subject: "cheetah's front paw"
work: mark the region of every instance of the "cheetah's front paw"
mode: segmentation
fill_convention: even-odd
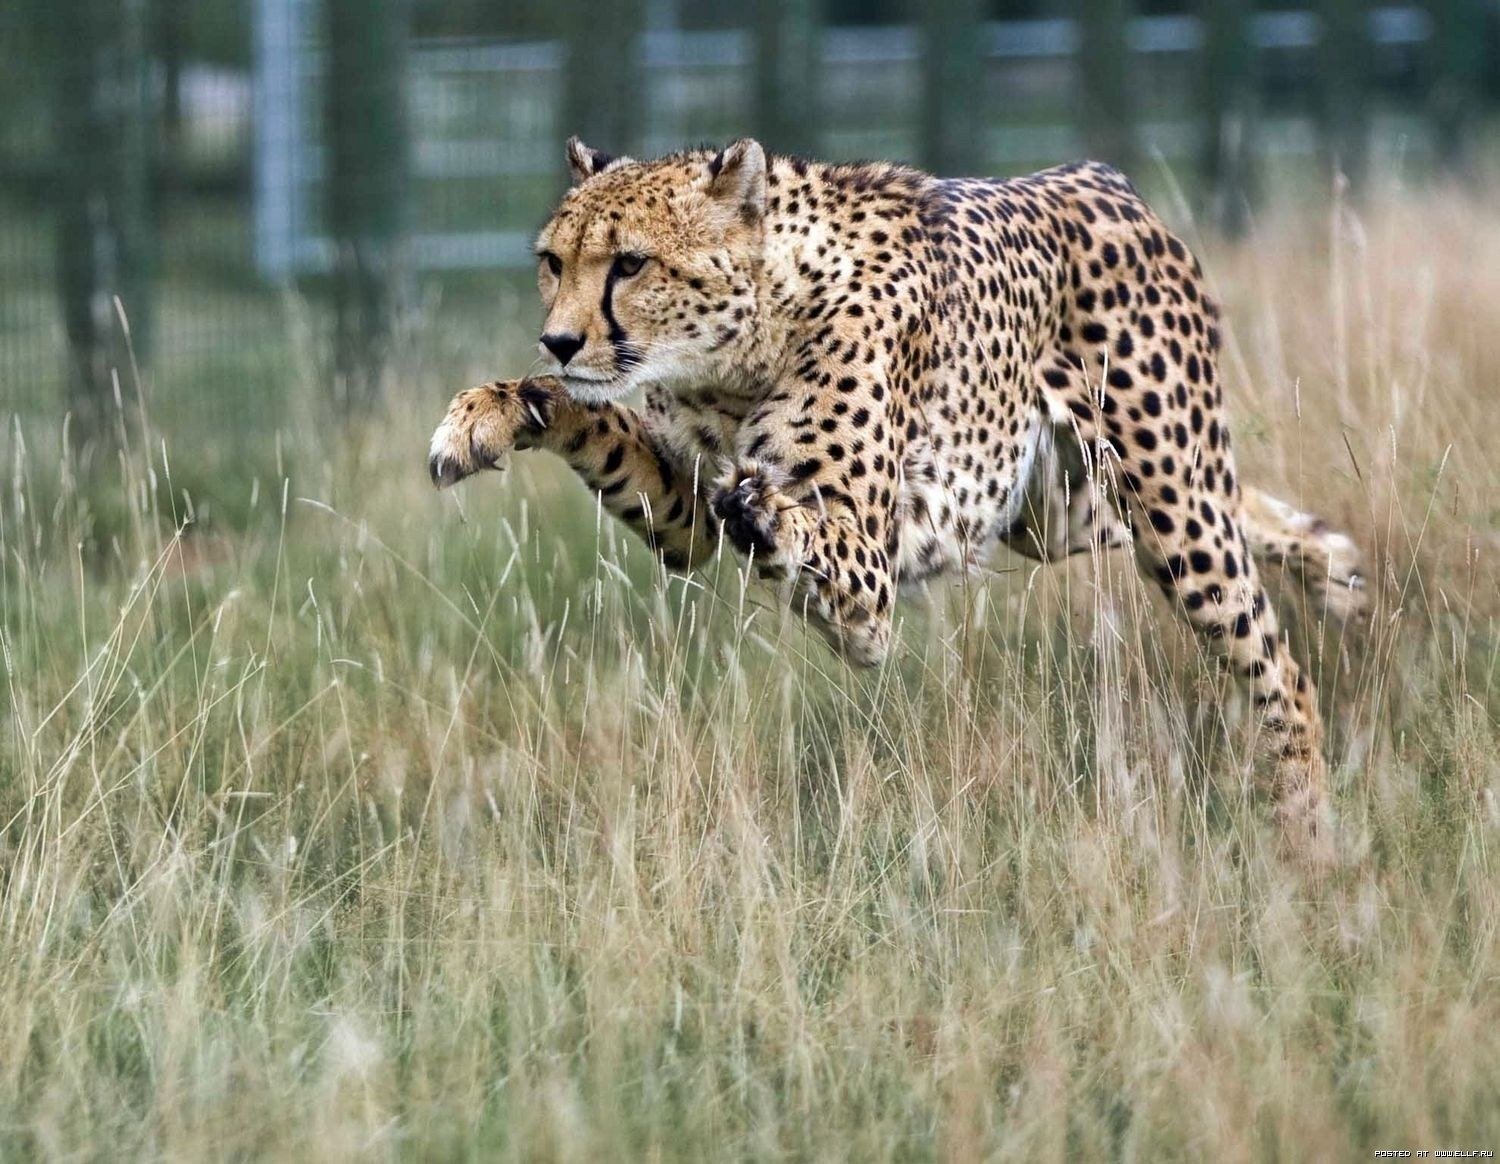
[[[743,554],[750,555],[761,565],[795,569],[804,562],[816,514],[780,490],[765,469],[754,465],[737,467],[722,482],[713,499],[713,511],[723,525],[726,538]]]
[[[447,487],[482,469],[502,468],[509,452],[528,437],[548,427],[556,404],[557,384],[546,380],[514,380],[487,384],[460,392],[450,404],[447,413],[432,437],[429,455],[429,471],[435,487]]]

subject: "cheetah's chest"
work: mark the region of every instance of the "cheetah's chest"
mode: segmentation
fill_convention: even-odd
[[[689,397],[661,388],[647,392],[646,410],[651,430],[667,448],[679,466],[692,473],[702,489],[717,476],[724,461],[733,457],[740,428],[748,406],[743,397],[703,389]]]
[[[925,436],[908,445],[897,500],[899,543],[896,561],[898,581],[912,585],[947,572],[979,566],[1017,519],[1036,458],[1041,427],[1039,418],[1024,428],[1015,446],[1003,453],[991,452],[981,456],[949,447],[939,449]]]

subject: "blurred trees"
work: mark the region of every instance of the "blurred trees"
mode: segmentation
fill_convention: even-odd
[[[1200,62],[1203,128],[1200,164],[1208,219],[1226,234],[1237,235],[1245,229],[1253,192],[1253,150],[1257,109],[1257,80],[1251,32],[1252,0],[1198,0],[1197,9],[1204,26],[1202,58]]]
[[[932,172],[949,177],[982,173],[984,163],[983,150],[982,84],[985,46],[980,22],[985,13],[982,0],[924,0],[918,7],[921,14],[923,65],[921,140],[923,165]]]
[[[1362,186],[1367,168],[1370,135],[1369,76],[1371,49],[1369,34],[1369,6],[1365,0],[1318,0],[1316,9],[1321,20],[1316,76],[1323,151],[1327,168],[1346,177],[1354,188]]]
[[[1129,24],[1132,13],[1132,0],[1076,0],[1074,9],[1078,25],[1078,120],[1088,154],[1134,175],[1137,164],[1137,145],[1135,124],[1134,55],[1129,48]]]
[[[153,115],[147,47],[147,8],[144,0],[104,4],[86,0],[54,0],[47,14],[47,44],[55,56],[52,99],[53,127],[57,144],[55,188],[57,269],[68,355],[69,407],[79,428],[80,441],[113,432],[114,392],[112,371],[130,367],[127,339],[133,337],[143,356],[150,337],[151,275],[155,266],[153,218],[149,204]],[[122,392],[132,392],[135,380],[127,374],[120,377]],[[122,310],[131,333],[127,334],[118,316]]]
[[[407,271],[405,243],[409,156],[406,109],[407,8],[403,0],[387,0],[371,5],[362,0],[325,0],[327,64],[324,99],[328,168],[327,215],[334,248],[335,354],[336,380],[348,397],[368,399],[376,394],[389,359]]]
[[[767,148],[782,153],[816,154],[818,131],[822,124],[820,15],[817,0],[754,0],[755,65],[754,118],[755,132]]]
[[[561,13],[564,17],[567,52],[564,80],[565,92],[560,138],[577,135],[591,146],[610,154],[627,154],[638,150],[644,134],[644,87],[639,39],[646,26],[645,0],[566,0]],[[566,172],[561,139],[555,152],[560,172]]]
[[[1430,101],[1437,155],[1441,165],[1453,172],[1467,172],[1472,164],[1472,146],[1477,120],[1484,97],[1484,79],[1486,39],[1494,30],[1487,26],[1487,18],[1495,9],[1484,0],[1433,0],[1433,72]]]

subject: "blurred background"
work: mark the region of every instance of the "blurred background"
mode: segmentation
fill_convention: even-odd
[[[388,395],[414,352],[439,379],[477,364],[490,376],[523,371],[535,318],[528,240],[565,183],[562,142],[572,132],[611,152],[651,153],[753,133],[775,150],[908,160],[942,174],[1015,174],[1087,154],[1119,164],[1180,224],[1237,235],[1277,199],[1328,200],[1337,187],[1354,197],[1383,173],[1417,184],[1441,174],[1480,182],[1500,105],[1500,5],[1490,0],[1435,0],[1426,6],[1313,0],[1303,7],[1182,0],[749,0],[528,0],[500,5],[473,0],[10,0],[0,12],[0,401],[7,414],[53,424],[70,415],[75,440],[112,431],[119,368],[122,400],[145,385],[157,424],[180,440],[228,433],[239,448],[297,422],[310,395],[343,407]]]

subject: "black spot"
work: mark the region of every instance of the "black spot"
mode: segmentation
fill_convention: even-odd
[[[1182,556],[1174,554],[1168,557],[1161,567],[1157,568],[1156,575],[1159,582],[1164,586],[1170,587],[1172,583],[1185,577],[1187,573],[1187,565]]]

